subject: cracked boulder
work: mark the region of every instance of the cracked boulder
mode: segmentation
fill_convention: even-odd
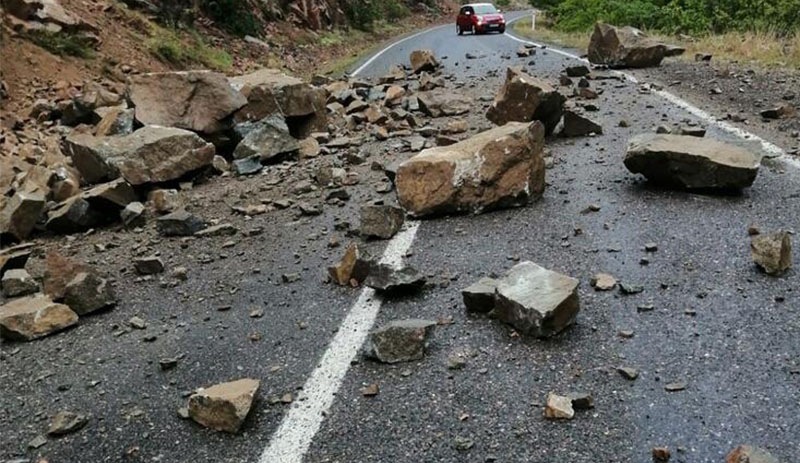
[[[532,262],[526,261],[516,265],[498,282],[494,312],[498,319],[513,326],[521,333],[541,338],[553,336],[573,324],[579,310],[579,301],[577,289],[579,283],[577,279],[546,269]]]
[[[640,30],[629,26],[620,28],[605,23],[597,22],[595,26],[588,49],[588,59],[593,64],[604,65],[614,68],[640,68],[658,66],[667,54],[668,46],[651,38]]]
[[[753,261],[768,274],[776,276],[783,274],[792,266],[792,251],[791,236],[786,230],[771,234],[753,236],[751,240],[751,253]]]
[[[553,133],[561,118],[566,97],[548,83],[524,73],[520,68],[508,67],[505,82],[496,96],[486,115],[489,120],[498,125],[503,125],[512,121],[520,122],[541,121],[545,128],[547,134]]]
[[[205,427],[218,431],[238,433],[252,406],[257,391],[260,385],[260,381],[253,379],[242,379],[215,385],[208,388],[198,389],[196,393],[190,396],[188,403],[188,413],[190,418]]]
[[[242,138],[236,147],[233,154],[235,159],[257,157],[261,162],[268,161],[281,155],[292,153],[300,149],[300,142],[292,136],[283,118],[279,115],[269,117],[257,122],[246,122],[236,125],[235,132]]]
[[[538,122],[528,124],[515,122],[483,132],[463,141],[447,146],[427,149],[401,164],[398,169],[395,180],[399,204],[414,216],[419,217],[441,214],[465,212],[479,213],[487,210],[524,205],[542,195],[545,185],[545,167],[542,155],[544,140],[544,127]]]
[[[0,337],[5,339],[12,340],[30,341],[62,330],[78,323],[78,315],[67,306],[53,302],[48,296],[39,294],[13,300],[0,307]]]
[[[652,182],[671,187],[689,189],[736,190],[750,187],[757,177],[761,159],[759,155],[738,146],[711,139],[689,136],[662,134],[641,134],[630,139],[624,161],[625,166],[633,173],[640,173]]]
[[[129,135],[117,137],[97,137],[87,134],[74,133],[68,136],[65,143],[66,150],[84,180],[91,184],[115,179],[121,176],[134,186],[150,183],[158,183],[179,179],[188,173],[210,165],[215,155],[215,147],[192,132],[176,128],[146,126]]]
[[[416,74],[426,72],[430,73],[435,71],[439,67],[439,63],[437,60],[433,51],[426,49],[412,51],[409,57],[412,71]]]
[[[428,340],[436,325],[435,321],[416,319],[392,321],[384,326],[374,331],[370,334],[366,352],[367,356],[385,363],[398,363],[419,360],[423,358],[427,346]]]
[[[183,71],[140,74],[131,77],[128,91],[130,100],[135,107],[135,118],[143,125],[153,125],[183,129],[206,134],[214,134],[230,127],[230,115],[247,104],[247,99],[240,93],[232,88],[224,74],[208,71]]]

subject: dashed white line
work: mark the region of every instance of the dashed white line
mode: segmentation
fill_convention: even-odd
[[[259,463],[301,463],[322,423],[325,413],[331,406],[354,357],[365,340],[383,302],[371,288],[364,288],[328,347],[318,365],[305,384],[301,394],[295,401],[259,459]],[[397,267],[401,265],[403,257],[412,244],[420,222],[407,222],[406,228],[396,235],[389,243],[383,254],[381,262]]]
[[[758,136],[718,119],[710,114],[675,95],[664,90],[654,90],[653,93],[659,96],[668,102],[692,114],[705,122],[739,138],[760,143],[762,149],[770,158],[779,158],[786,163],[800,169],[800,160],[787,156],[783,149],[772,143]],[[548,50],[555,53],[584,63],[590,63],[587,59],[578,56],[558,49],[548,47]],[[511,34],[507,33],[505,35],[511,39],[521,43],[534,45],[541,48],[542,44],[518,38]],[[619,71],[613,71],[617,74],[634,83],[639,83],[635,76]],[[508,23],[512,23],[523,18],[519,18]]]

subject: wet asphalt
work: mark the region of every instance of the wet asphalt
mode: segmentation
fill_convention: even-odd
[[[669,446],[675,462],[723,462],[726,452],[743,442],[767,448],[784,463],[793,463],[800,452],[800,276],[796,269],[777,279],[764,275],[750,262],[748,228],[800,230],[800,170],[779,160],[766,160],[753,187],[737,196],[714,196],[658,189],[626,171],[621,161],[628,137],[659,125],[700,121],[626,80],[592,82],[602,93],[592,116],[604,126],[603,136],[547,140],[551,161],[544,198],[526,207],[474,216],[456,216],[423,221],[406,261],[428,276],[430,284],[419,294],[384,302],[377,324],[412,316],[440,320],[427,356],[420,362],[387,366],[360,358],[353,364],[304,461],[309,462],[648,462],[653,446]],[[263,227],[262,235],[240,239],[234,248],[221,247],[225,240],[163,241],[122,232],[113,241],[157,247],[169,266],[187,265],[190,279],[176,290],[120,274],[121,307],[89,319],[74,329],[30,344],[0,344],[0,461],[47,459],[50,463],[118,461],[255,462],[289,406],[270,403],[270,396],[298,393],[359,292],[323,284],[322,270],[342,252],[325,244],[342,212],[326,207],[321,217],[296,219],[288,210],[255,217],[240,227]],[[498,321],[466,315],[459,291],[481,277],[501,273],[525,259],[580,279],[581,311],[575,326],[552,340],[523,339]],[[534,57],[521,59],[513,54],[520,44],[504,35],[456,36],[454,26],[435,28],[395,46],[371,62],[358,77],[380,76],[416,48],[431,48],[469,94],[494,96],[507,65],[523,65],[532,74],[553,82],[570,59],[541,48]],[[179,418],[175,411],[185,404],[185,394],[196,387],[248,376],[263,380],[259,398],[240,436],[214,433]],[[32,450],[26,444],[45,430],[48,416],[63,408],[90,411],[93,417],[87,429]],[[565,422],[545,421],[541,412],[548,392],[591,392],[596,406]],[[588,282],[596,272],[607,272],[624,282],[643,285],[643,293],[594,292]],[[175,370],[159,372],[158,358],[183,356]],[[127,329],[127,320],[137,314],[149,322],[145,331]],[[447,358],[458,353],[468,358],[464,369],[449,370]],[[709,126],[708,135],[758,149]],[[622,365],[640,370],[633,382],[615,372]],[[360,388],[378,382],[381,394],[363,398]],[[282,273],[300,273],[300,282],[281,283]],[[665,384],[684,381],[685,390],[667,393]],[[373,241],[366,246],[379,256],[385,243]],[[255,306],[265,310],[261,319],[248,316]],[[601,206],[598,212],[582,213],[591,203]],[[657,252],[645,252],[645,243],[657,243]],[[633,338],[619,336],[621,330],[633,331]],[[466,52],[484,57],[467,61]]]

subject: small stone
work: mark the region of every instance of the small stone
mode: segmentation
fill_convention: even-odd
[[[598,291],[608,291],[613,289],[617,285],[617,281],[612,275],[604,273],[599,273],[591,278],[590,284],[593,288]]]
[[[426,281],[425,277],[420,274],[417,270],[411,267],[405,267],[397,269],[390,265],[386,264],[379,264],[370,266],[369,274],[364,282],[365,285],[380,291],[389,293],[408,292],[416,291],[422,288]]]
[[[139,202],[131,202],[125,206],[120,213],[121,220],[126,227],[131,228],[141,227],[144,226],[146,221],[145,216],[145,205]]]
[[[178,364],[178,359],[176,358],[164,358],[159,360],[159,366],[162,371],[167,371],[176,368]]]
[[[28,447],[32,449],[37,449],[47,444],[48,441],[46,437],[42,435],[40,435],[28,442]],[[19,463],[29,463],[29,460],[23,460]]]
[[[29,295],[39,291],[39,283],[30,276],[26,270],[22,269],[12,269],[4,272],[2,279],[2,292],[5,297],[9,298]]]
[[[547,401],[544,412],[544,416],[549,419],[572,419],[575,413],[573,408],[571,399],[569,397],[558,395],[552,392],[550,392],[547,397]]]
[[[673,382],[665,385],[664,388],[667,392],[676,392],[686,390],[684,389],[688,386],[685,382],[680,381],[676,382]]]
[[[474,440],[460,436],[457,436],[453,442],[453,447],[458,451],[466,452],[470,450],[474,445]]]
[[[628,295],[636,294],[640,293],[644,291],[644,287],[642,285],[623,282],[620,282],[619,285],[621,294]]]
[[[363,236],[384,239],[388,239],[394,236],[401,228],[405,219],[405,211],[398,207],[387,205],[366,205],[361,208],[360,223],[360,232]]]
[[[753,261],[769,275],[778,276],[786,272],[792,265],[792,250],[791,237],[789,233],[785,231],[780,231],[775,233],[766,235],[756,235],[751,238],[751,254]]]
[[[164,272],[165,267],[162,260],[156,256],[149,256],[151,257],[136,258],[133,262],[136,273],[143,275],[150,275]]]
[[[157,231],[163,236],[190,236],[208,227],[203,220],[191,214],[184,210],[179,210],[163,216],[157,219]]]
[[[638,378],[639,374],[638,370],[633,368],[627,367],[620,367],[616,370],[626,379],[631,380],[635,380]]]
[[[466,366],[467,362],[463,355],[456,353],[457,354],[452,354],[448,356],[447,361],[447,368],[451,370],[461,370]]]
[[[85,415],[68,411],[60,411],[51,419],[47,434],[51,436],[60,436],[76,432],[88,424],[89,418]]]
[[[361,394],[366,397],[371,397],[375,396],[379,394],[379,386],[377,383],[373,383],[366,386],[361,389]]]
[[[671,454],[670,450],[666,447],[652,447],[652,458],[654,463],[666,463],[671,459]]]
[[[645,244],[645,251],[648,252],[656,252],[658,249],[658,247],[656,243],[649,243]]]
[[[436,325],[435,321],[416,319],[394,321],[372,332],[365,353],[370,357],[385,363],[397,363],[418,360],[423,358],[428,340]]]
[[[137,316],[133,316],[128,322],[131,327],[135,329],[143,330],[147,328],[147,324],[145,320]]]
[[[740,445],[732,450],[726,457],[725,463],[779,463],[779,460],[770,454],[765,450],[748,445]]]
[[[241,379],[234,381],[215,385],[205,389],[200,389],[190,397],[188,402],[189,416],[198,423],[213,430],[234,433],[238,432],[250,410],[260,383],[257,379]]]

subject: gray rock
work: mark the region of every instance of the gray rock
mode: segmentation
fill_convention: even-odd
[[[731,145],[720,141],[690,136],[650,134],[637,135],[630,140],[624,162],[626,167],[633,173],[641,173],[651,181],[668,186],[689,189],[741,189],[751,186],[757,176],[760,164],[760,156],[737,146]]]
[[[497,318],[513,326],[522,333],[540,337],[548,337],[557,334],[573,323],[579,310],[578,287],[578,280],[556,272],[545,269],[534,263],[526,261],[516,265],[503,278],[498,281],[495,311]]]
[[[247,122],[239,124],[234,128],[242,139],[235,149],[233,155],[235,159],[240,159],[258,155],[262,162],[268,161],[281,155],[296,152],[300,149],[299,141],[292,136],[287,125],[282,116],[277,115],[257,122]]]
[[[545,128],[546,134],[552,134],[561,119],[566,97],[548,83],[527,74],[518,68],[508,68],[505,82],[485,115],[489,120],[498,125],[503,125],[511,121],[522,122],[541,121]]]
[[[22,269],[11,269],[4,273],[2,277],[2,293],[6,298],[30,295],[39,291],[39,284],[30,276],[26,270]]]
[[[61,436],[75,432],[81,429],[89,423],[89,417],[85,415],[68,411],[61,411],[54,415],[51,419],[47,433],[49,436]]]
[[[148,256],[150,257],[137,258],[133,260],[134,270],[141,275],[150,275],[164,272],[165,267],[162,260],[156,256]]]
[[[394,236],[401,228],[405,220],[405,211],[399,207],[388,205],[366,205],[361,208],[360,223],[360,232],[362,236],[373,238],[388,239]]]
[[[419,274],[417,270],[411,267],[406,267],[397,269],[387,264],[377,264],[370,267],[369,274],[364,283],[365,285],[380,291],[396,293],[395,292],[415,291],[422,288],[426,281],[425,277]]]
[[[121,220],[126,227],[131,228],[142,227],[146,224],[145,209],[145,205],[137,201],[129,203],[120,213]]]
[[[33,230],[35,225],[44,209],[45,205],[45,195],[41,192],[18,192],[4,202],[0,201],[0,237],[5,243],[5,239],[10,238],[17,241],[21,241],[27,238]]]
[[[385,363],[396,363],[423,359],[429,337],[432,333],[436,325],[435,321],[416,319],[394,321],[370,333],[367,355]]]
[[[491,278],[482,278],[462,291],[463,300],[468,312],[477,313],[488,313],[495,309],[495,300],[498,281]]]
[[[567,76],[570,77],[576,78],[580,77],[584,77],[590,74],[590,70],[587,66],[583,65],[575,65],[567,67],[565,71]]]
[[[263,168],[260,155],[254,155],[249,157],[240,159],[232,160],[231,167],[235,175],[243,176],[246,175],[251,175],[259,173]]]
[[[113,289],[108,281],[93,272],[80,272],[66,285],[64,296],[64,303],[68,305],[73,311],[79,315],[85,315],[103,308],[115,305],[117,301]]]
[[[632,27],[617,28],[611,25],[598,22],[590,39],[588,50],[588,58],[591,63],[606,65],[612,68],[640,68],[660,65],[667,52],[667,46],[649,37],[642,31]]]
[[[60,204],[48,213],[48,219],[46,223],[46,229],[56,233],[65,234],[75,233],[87,230],[96,226],[106,219],[100,211],[92,208],[89,202],[81,197],[76,196],[68,199]]]
[[[585,115],[580,112],[573,109],[566,109],[564,112],[564,123],[562,135],[569,137],[574,137],[587,136],[591,134],[595,134],[599,135],[603,133],[602,126]]]
[[[768,274],[776,276],[783,274],[792,267],[792,250],[791,235],[785,231],[780,231],[772,234],[762,234],[756,235],[751,238],[751,253],[753,261]]]
[[[163,216],[157,219],[157,231],[163,236],[190,236],[206,228],[207,224],[200,218],[184,210],[179,210]]]

